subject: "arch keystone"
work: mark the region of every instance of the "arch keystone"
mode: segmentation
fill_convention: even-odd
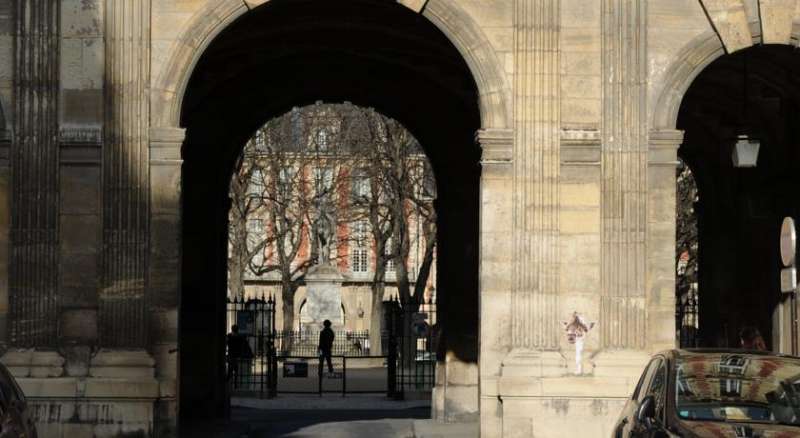
[[[486,128],[508,128],[512,126],[510,89],[500,61],[486,36],[470,15],[461,8],[456,0],[397,0],[398,4],[422,14],[450,40],[465,60],[477,85],[479,94],[482,126]],[[201,56],[212,40],[229,25],[252,8],[268,2],[270,0],[214,0],[198,11],[168,52],[166,64],[156,76],[152,89],[153,110],[151,116],[152,124],[158,126],[179,126],[182,102],[190,77]]]
[[[743,0],[701,0],[702,5],[713,27],[725,48],[726,52],[731,53],[749,47],[753,45],[753,36],[751,33],[747,18],[747,14]]]

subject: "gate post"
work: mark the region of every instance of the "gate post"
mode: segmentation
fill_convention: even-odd
[[[277,355],[275,345],[276,330],[275,327],[275,318],[276,302],[274,296],[271,295],[269,299],[270,317],[270,323],[268,339],[268,354],[269,380],[268,397],[271,398],[275,398],[277,393],[277,374],[278,370],[277,363]]]
[[[387,372],[387,396],[391,399],[397,398],[397,372],[396,368],[397,364],[397,342],[396,323],[397,313],[394,306],[389,306],[388,315],[389,322],[388,327]],[[391,300],[390,303],[394,304]]]

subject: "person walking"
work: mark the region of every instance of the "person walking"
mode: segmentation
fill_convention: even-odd
[[[227,346],[227,356],[228,368],[226,377],[226,381],[230,381],[232,377],[234,388],[237,388],[239,383],[241,367],[246,360],[252,359],[253,355],[249,345],[245,336],[239,333],[238,326],[234,324],[231,328],[231,332],[227,336],[226,342]]]
[[[332,348],[335,335],[331,327],[331,321],[326,319],[323,323],[324,327],[321,331],[319,338],[318,351],[320,359],[320,369],[323,365],[323,360],[326,360],[329,373],[333,373],[332,356]]]

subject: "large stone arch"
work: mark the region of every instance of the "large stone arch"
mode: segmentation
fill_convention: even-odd
[[[738,46],[732,51],[728,50],[721,35],[712,28],[694,38],[679,51],[664,74],[663,86],[659,92],[651,119],[651,129],[658,131],[676,129],[678,114],[684,95],[696,77],[710,64],[715,60],[727,54],[758,44],[764,44],[763,31],[764,23],[756,21],[746,23],[752,38],[749,44]],[[787,43],[779,43],[773,40],[766,43],[794,46],[795,42],[800,41],[800,26],[793,26]]]
[[[657,164],[667,164],[666,172],[651,174],[652,185],[670,192],[670,196],[676,196],[676,175],[673,165],[677,164],[678,149],[692,143],[691,139],[684,137],[684,124],[679,128],[679,114],[691,88],[701,74],[714,64],[729,56],[736,56],[749,49],[780,46],[795,48],[794,42],[800,38],[800,27],[795,26],[791,35],[791,42],[779,42],[765,43],[762,38],[761,23],[750,21],[749,25],[753,39],[753,44],[729,50],[719,34],[714,30],[709,30],[695,37],[682,47],[666,69],[655,93],[654,104],[649,120],[651,156],[663,160]],[[661,205],[653,205],[653,209],[660,210],[659,214],[671,221],[672,228],[676,225],[676,218],[680,206],[677,201]],[[674,247],[674,234],[664,234],[655,245],[662,246],[672,252]],[[676,279],[674,264],[666,272],[673,283]]]
[[[242,138],[252,127],[288,106],[321,99],[344,100],[375,107],[402,122],[429,150],[437,180],[446,181],[438,202],[440,226],[439,267],[450,290],[459,291],[458,312],[443,312],[449,319],[441,319],[443,338],[448,330],[454,335],[437,356],[450,378],[437,377],[436,414],[449,418],[476,418],[478,410],[479,315],[485,315],[480,297],[501,287],[484,270],[496,265],[482,262],[497,252],[491,242],[511,232],[510,215],[499,219],[492,211],[511,211],[512,121],[510,91],[501,62],[479,25],[453,0],[431,0],[421,9],[388,2],[361,0],[342,2],[271,2],[250,11],[241,1],[222,0],[199,9],[183,30],[153,74],[151,145],[153,153],[168,157],[170,180],[175,182],[169,234],[180,228],[178,259],[174,275],[180,303],[176,306],[182,326],[176,330],[182,364],[204,361],[204,367],[176,365],[181,405],[197,407],[181,415],[218,415],[224,407],[224,388],[217,384],[206,387],[192,383],[214,380],[224,366],[224,349],[217,323],[206,322],[219,319],[226,273],[220,250],[227,244],[224,228],[230,164]],[[352,78],[372,67],[359,56],[340,56],[340,49],[364,54],[386,43],[387,51],[366,59],[387,74],[374,74],[366,86]],[[301,13],[314,26],[291,26],[289,33],[280,27]],[[362,31],[326,34],[325,45],[319,40],[324,25]],[[297,45],[282,43],[281,34],[291,42],[300,41],[313,49],[297,51]],[[419,69],[416,60],[433,63],[435,68]],[[327,71],[322,80],[312,78],[313,71]],[[311,55],[284,60],[283,53]],[[229,59],[243,60],[232,71]],[[254,80],[268,85],[255,90]],[[464,266],[469,266],[470,275],[462,275]]]
[[[500,62],[488,39],[479,26],[454,0],[429,0],[421,13],[446,35],[464,58],[470,69],[479,91],[482,129],[509,129],[513,127],[511,108],[510,88]],[[169,61],[157,77],[153,89],[152,104],[152,126],[179,127],[183,97],[193,71],[204,51],[217,35],[238,18],[251,10],[242,0],[222,0],[208,3],[194,15],[165,58]]]
[[[708,31],[691,40],[675,57],[673,63],[666,69],[664,84],[657,98],[651,121],[651,127],[655,130],[676,130],[678,114],[684,95],[696,77],[712,62],[726,53],[723,45],[717,34],[712,31]]]

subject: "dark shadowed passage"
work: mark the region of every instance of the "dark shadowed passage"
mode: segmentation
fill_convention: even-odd
[[[211,43],[196,66],[184,98],[181,122],[187,135],[183,148],[183,257],[180,326],[180,398],[183,418],[222,415],[226,410],[224,344],[227,251],[228,191],[234,164],[242,146],[265,121],[296,106],[319,102],[345,102],[374,108],[404,124],[421,143],[432,164],[438,187],[437,210],[438,214],[437,293],[444,341],[438,355],[441,361],[447,351],[462,361],[477,363],[478,299],[478,250],[479,152],[474,137],[481,124],[477,87],[461,54],[431,22],[393,1],[351,1],[274,0],[236,20]]]

